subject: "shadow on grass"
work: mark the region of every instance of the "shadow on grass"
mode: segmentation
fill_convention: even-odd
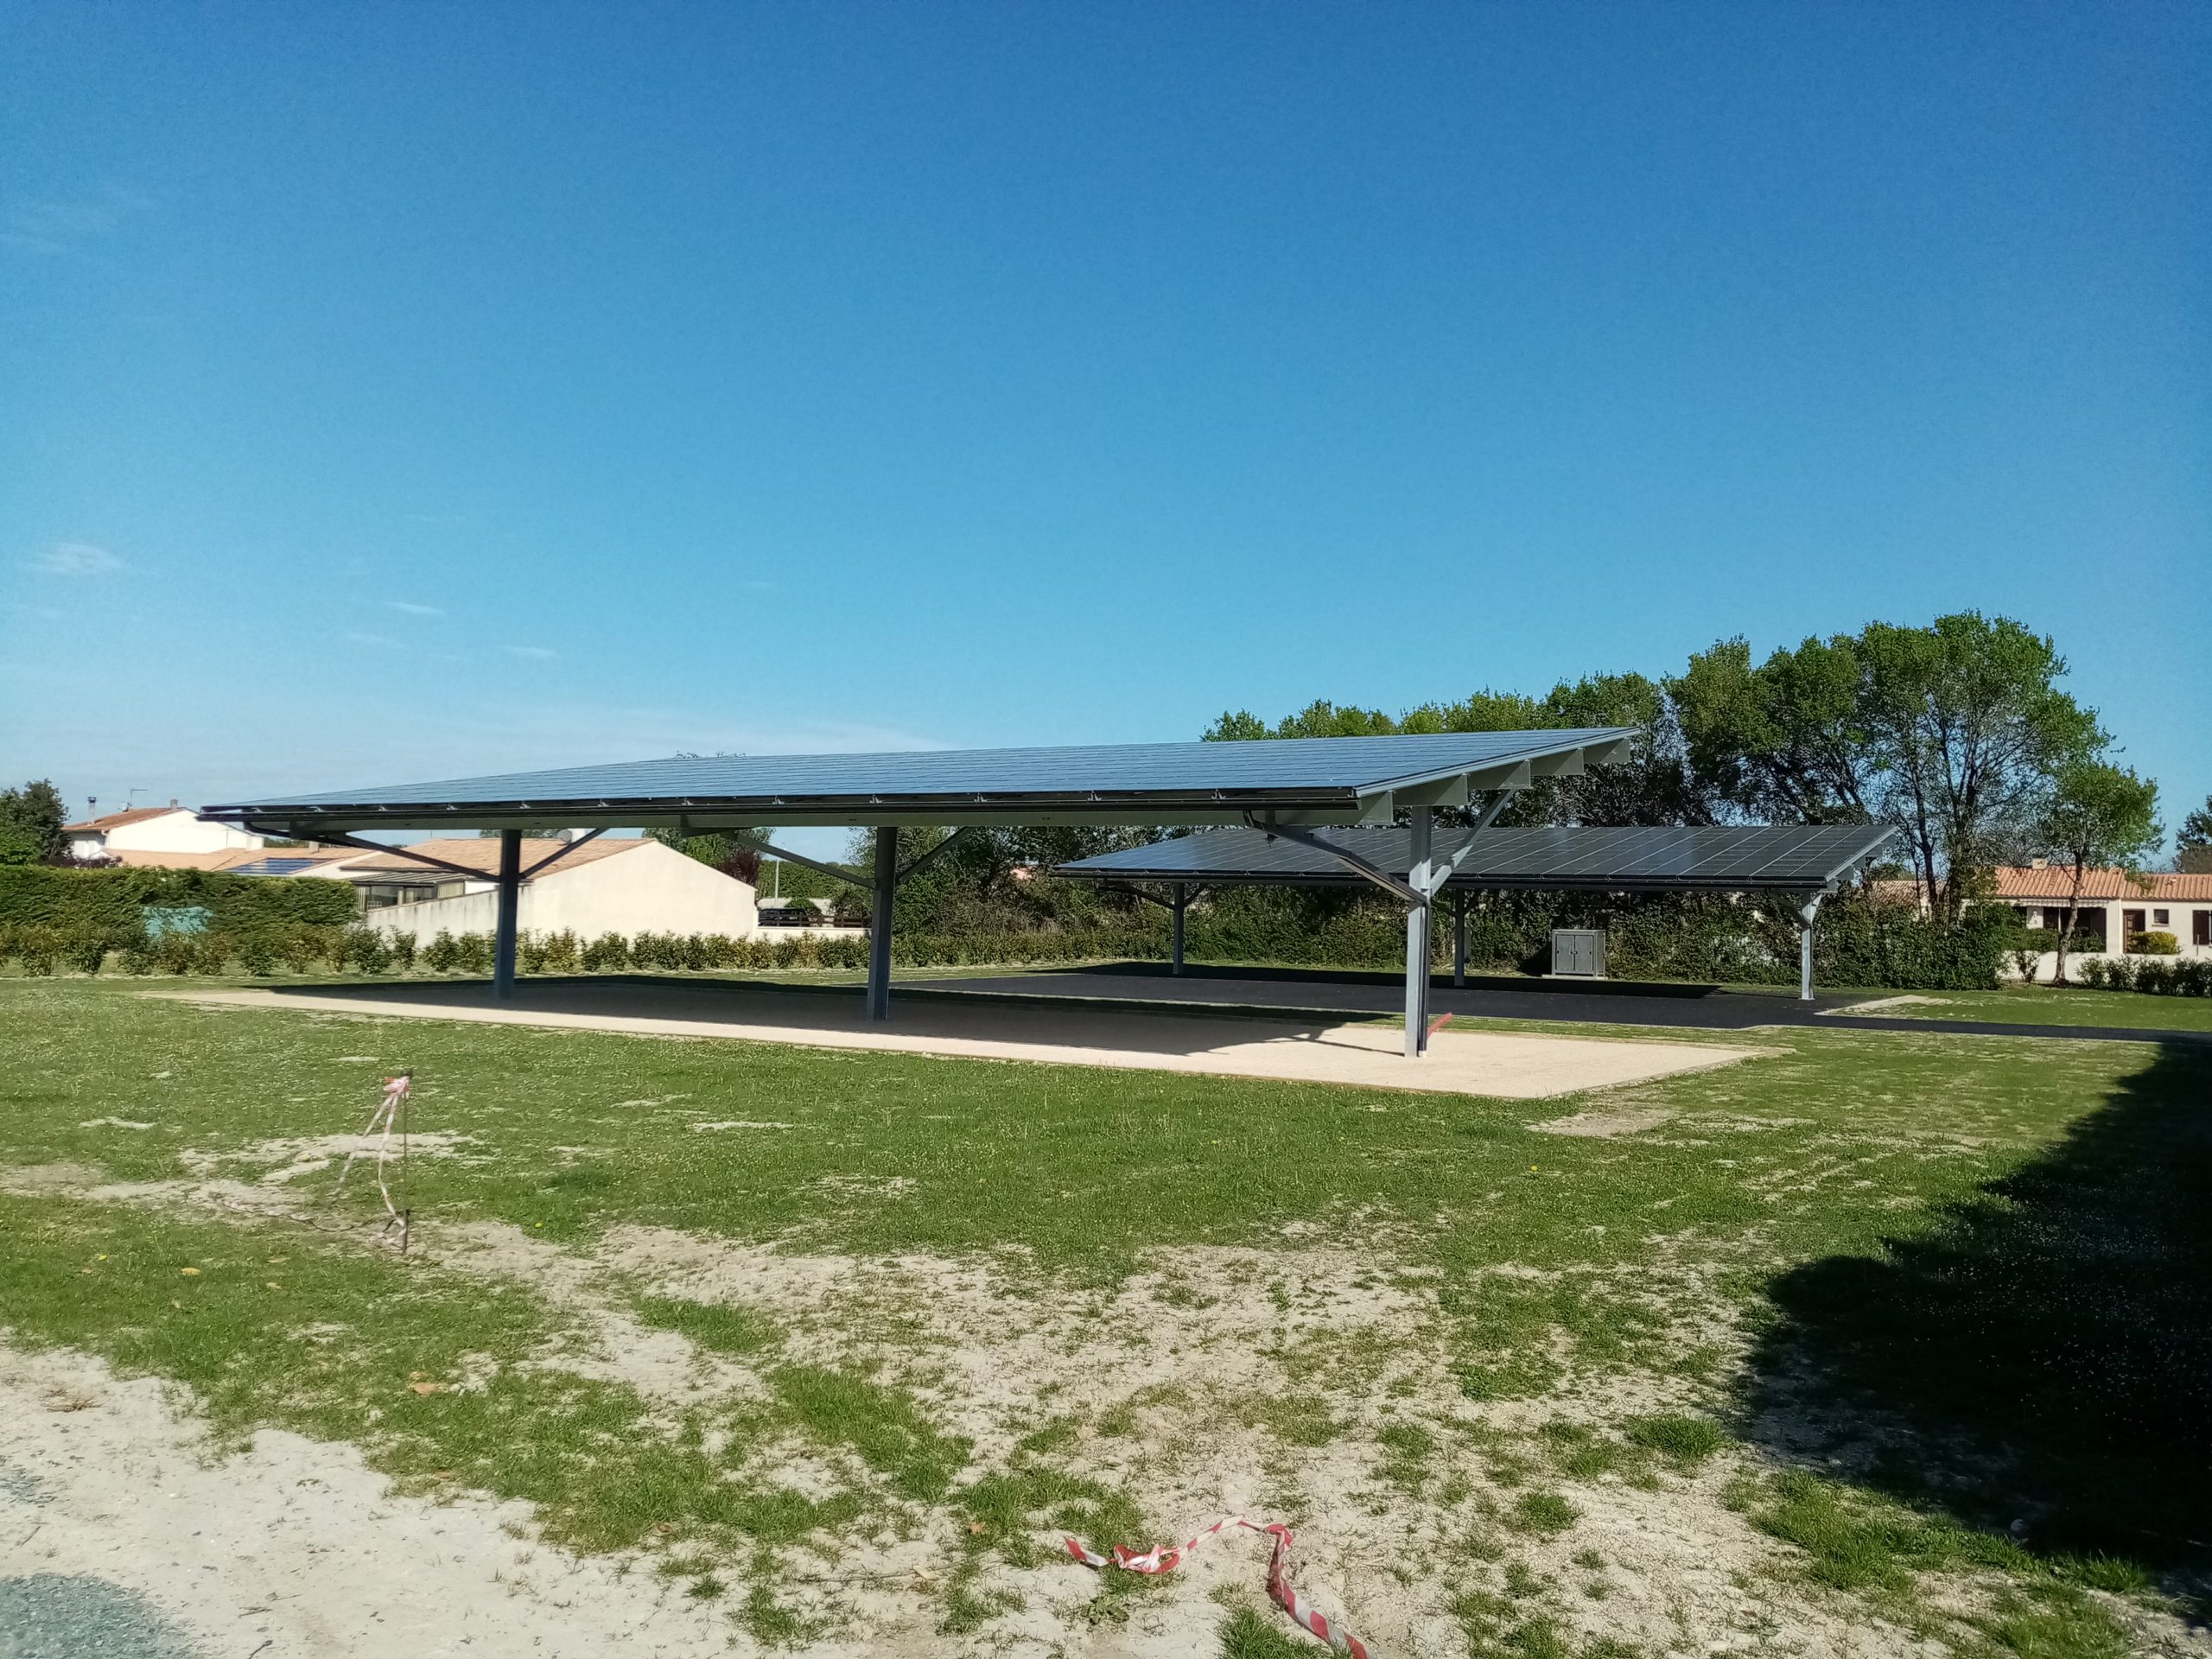
[[[1827,1459],[1823,1471],[2018,1538],[2038,1554],[2107,1554],[2196,1574],[2212,1566],[2212,1054],[2169,1045],[2049,1152],[1870,1256],[1826,1257],[1784,1274],[1770,1289],[1779,1316],[1756,1358],[1744,1404],[1751,1434],[1790,1460]]]

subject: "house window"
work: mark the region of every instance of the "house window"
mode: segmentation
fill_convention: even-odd
[[[2152,924],[2156,928],[2164,929],[2171,925],[2170,910],[2158,908],[2152,911]]]
[[[2044,906],[2042,912],[2042,925],[2044,929],[2055,931],[2061,930],[2064,926],[2065,915],[2063,908],[2055,906]]]

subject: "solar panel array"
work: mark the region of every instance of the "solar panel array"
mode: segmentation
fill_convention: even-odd
[[[1007,803],[1043,798],[1120,802],[1155,798],[1338,801],[1435,779],[1611,745],[1633,734],[1622,728],[1423,734],[1377,737],[816,755],[695,756],[321,793],[312,796],[208,808],[203,816],[276,820],[372,811],[463,810],[556,811],[564,805],[594,810],[696,806],[747,811],[862,804]]]
[[[291,875],[313,868],[321,861],[314,858],[273,856],[235,866],[229,873],[245,875]]]
[[[1882,849],[1894,833],[1883,826],[1542,827],[1482,830],[1449,884],[1456,887],[1569,887],[1603,891],[1814,891],[1838,880]],[[1057,873],[1077,878],[1338,885],[1363,879],[1341,862],[1301,842],[1239,828],[1203,832],[1065,864]],[[1320,837],[1402,877],[1410,866],[1410,833],[1396,828],[1344,828],[1317,831]],[[1437,855],[1446,858],[1464,843],[1466,833],[1439,830],[1433,844]]]

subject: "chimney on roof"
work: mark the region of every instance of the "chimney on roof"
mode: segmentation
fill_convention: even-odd
[[[177,798],[172,798],[168,804],[172,810],[178,809],[180,804],[179,801]]]
[[[2043,856],[2033,856],[2030,861],[2030,868],[2036,870],[2043,870],[2048,868],[2048,859]]]

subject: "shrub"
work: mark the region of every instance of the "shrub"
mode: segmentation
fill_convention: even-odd
[[[492,936],[486,933],[471,932],[458,936],[455,966],[461,973],[480,977],[489,976],[493,970],[493,953]]]
[[[88,975],[98,975],[115,942],[113,937],[105,930],[87,929],[71,932],[65,937],[60,957],[67,965],[76,971]]]
[[[325,958],[327,950],[326,930],[308,925],[296,925],[283,930],[277,950],[286,967],[296,974],[309,972],[318,961]]]
[[[416,938],[410,932],[391,935],[388,940],[393,965],[398,971],[412,973],[416,963],[418,948]]]
[[[46,976],[53,974],[67,941],[60,928],[44,924],[33,924],[16,928],[13,950],[27,975]]]
[[[279,957],[278,941],[266,930],[257,930],[240,937],[237,955],[240,965],[246,972],[256,976],[265,976],[274,972]]]
[[[592,941],[584,949],[582,960],[586,971],[617,971],[626,969],[631,964],[631,950],[627,940],[620,933],[607,933]]]
[[[2130,991],[2135,988],[2136,964],[2125,957],[2105,958],[2104,988],[2120,991]]]
[[[454,971],[460,963],[461,949],[454,937],[449,931],[441,930],[422,953],[423,964],[432,972],[443,974]]]
[[[129,937],[122,949],[119,963],[124,972],[135,976],[143,976],[151,974],[158,965],[156,950],[153,943],[143,932]]]
[[[200,959],[198,937],[189,934],[172,931],[164,934],[155,943],[154,950],[156,965],[162,971],[174,976],[183,976],[197,971]]]
[[[2146,956],[2171,957],[2178,954],[2179,947],[2177,937],[2171,931],[2154,930],[2130,934],[2126,942],[2129,953]]]
[[[2071,965],[2071,971],[2077,985],[2086,988],[2103,988],[2107,985],[2108,971],[2107,962],[2102,957],[2090,957]]]

